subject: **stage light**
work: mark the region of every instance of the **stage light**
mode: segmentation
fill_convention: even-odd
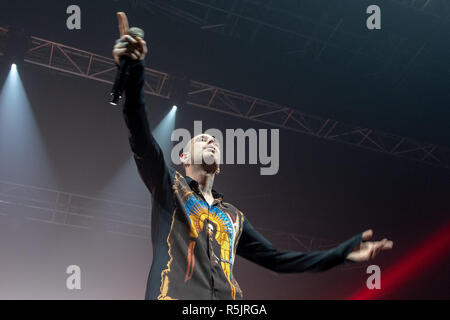
[[[119,199],[125,202],[143,205],[139,200],[147,198],[146,189],[141,187],[141,181],[135,173],[136,171],[136,164],[132,155],[122,164],[116,159],[115,163],[118,163],[117,170],[107,183],[105,183],[104,186],[97,196],[104,199]],[[171,108],[164,117],[155,127],[152,131],[153,135],[158,142],[163,152],[166,161],[170,161],[170,157],[172,145],[171,136],[174,129],[175,123],[177,106],[174,103]],[[99,201],[99,207],[95,210],[108,210],[100,206],[102,205]]]
[[[41,133],[34,111],[31,103],[28,97],[20,76],[16,63],[12,63],[7,77],[0,90],[0,176],[5,180],[17,182],[22,184],[43,185],[49,186],[54,185],[56,180],[51,166],[51,162],[47,151],[47,147]]]
[[[173,131],[175,128],[176,113],[177,107],[175,103],[165,116],[157,125],[152,132],[156,140],[159,144],[163,152],[164,156],[166,160],[170,160],[172,145],[171,136]]]

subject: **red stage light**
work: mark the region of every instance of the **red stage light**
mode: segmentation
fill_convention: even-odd
[[[441,228],[422,243],[414,248],[400,259],[393,266],[382,272],[381,279],[381,289],[375,289],[371,290],[365,287],[350,297],[351,300],[358,300],[379,299],[395,290],[400,286],[432,265],[434,265],[438,260],[446,255],[450,248],[450,220]]]

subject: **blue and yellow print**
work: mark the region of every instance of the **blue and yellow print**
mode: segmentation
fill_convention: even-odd
[[[234,241],[234,232],[232,224],[230,220],[226,214],[216,206],[209,207],[207,203],[201,199],[197,199],[193,194],[185,203],[185,209],[190,225],[190,237],[196,239],[201,231],[203,230],[205,218],[216,225],[216,230],[215,238],[220,247],[220,265],[231,287],[233,298],[235,298],[236,288],[231,282],[232,276],[233,259],[232,252],[232,248]]]

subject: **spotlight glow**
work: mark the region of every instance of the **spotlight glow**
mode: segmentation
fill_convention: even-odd
[[[12,181],[22,184],[40,186],[45,185],[52,186],[55,182],[55,177],[51,166],[51,162],[47,151],[47,147],[41,133],[35,114],[38,109],[33,109],[21,80],[19,72],[16,68],[16,64],[11,64],[11,68],[0,92],[0,175],[3,180]]]
[[[162,119],[154,129],[153,134],[156,140],[159,144],[163,152],[165,159],[171,159],[171,155],[172,143],[171,136],[173,131],[175,127],[176,113],[176,108],[177,108],[174,104],[173,106],[163,119]]]

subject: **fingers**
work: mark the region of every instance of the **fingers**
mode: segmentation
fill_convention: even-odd
[[[117,17],[119,30],[120,36],[122,36],[128,33],[129,28],[128,21],[126,14],[123,12],[117,12]]]
[[[116,43],[113,49],[113,56],[116,62],[118,63],[120,57],[124,55],[128,56],[134,60],[138,60],[138,59],[142,60],[147,52],[147,48],[144,40],[139,38],[140,39],[135,39],[128,35],[123,35],[120,39],[116,40]]]
[[[136,37],[137,42],[139,43],[140,47],[141,48],[143,53],[146,54],[148,50],[147,45],[145,40],[144,40],[140,37]]]
[[[121,44],[117,44],[113,49],[113,55],[117,54],[120,55],[127,53],[131,55],[132,54],[136,55],[137,57],[141,57],[143,53],[138,49],[132,46],[129,46]]]
[[[373,248],[370,252],[370,259],[374,259],[376,255],[378,252],[376,248]]]
[[[113,54],[116,55],[120,56],[121,55],[125,53],[127,53],[128,49],[126,48],[116,48],[118,49],[114,49]]]
[[[134,45],[138,44],[138,41],[129,35],[127,34],[124,35],[120,37],[120,38],[116,40],[116,44],[121,43],[130,44]]]
[[[116,63],[119,64],[120,62],[119,60],[122,55],[126,54],[127,48],[119,48],[115,46],[112,52],[113,57]]]
[[[147,46],[147,42],[145,42],[145,40],[140,37],[136,37],[136,41],[142,46],[145,47]]]
[[[392,249],[393,245],[393,242],[385,238],[381,241],[376,242],[372,243],[372,247],[369,254],[370,259],[373,259],[379,252],[383,250],[387,250]]]
[[[362,235],[362,240],[365,241],[370,240],[372,238],[373,234],[373,230],[369,229],[365,231],[364,231]]]
[[[113,51],[114,59],[115,57],[116,61],[122,56],[128,56],[134,60],[140,59],[142,55],[138,50],[130,51],[130,50],[126,48],[121,48],[123,49],[116,49]]]
[[[383,244],[381,243],[377,243],[375,246],[374,250],[373,251],[372,258],[373,258],[382,250],[383,246]]]
[[[386,238],[382,239],[384,240],[378,241],[377,245],[380,247],[381,251],[382,250],[392,249],[393,245],[393,242],[389,240]]]
[[[113,56],[115,61],[119,64],[119,58],[124,55],[128,56],[134,60],[143,60],[148,50],[145,42],[141,37],[134,38],[128,34],[129,30],[128,20],[126,14],[123,12],[117,12],[116,16],[117,16],[120,39],[116,40],[116,43],[113,49]]]
[[[116,40],[116,45],[115,43],[114,49],[126,48],[132,52],[135,50],[139,49],[138,47],[138,43],[135,39],[128,35],[125,35],[120,38],[121,39]]]
[[[392,241],[385,239],[384,243],[383,244],[383,248],[382,248],[383,250],[392,249],[393,247],[393,241]]]
[[[133,60],[137,60],[140,59],[141,55],[139,51],[135,50],[131,52],[129,52],[129,54]]]
[[[378,252],[377,248],[377,244],[372,242],[368,244],[370,248],[369,251],[367,254],[367,259],[365,260],[370,260],[374,258]]]

